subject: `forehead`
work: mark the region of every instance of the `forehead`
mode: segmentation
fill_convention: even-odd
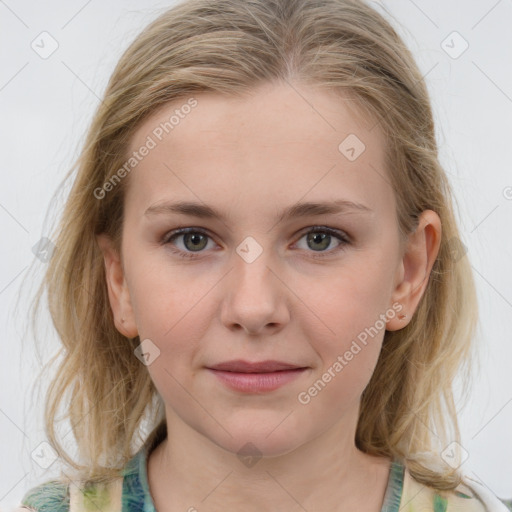
[[[381,212],[394,208],[394,195],[384,166],[386,143],[382,132],[367,116],[363,116],[353,98],[311,87],[283,84],[266,84],[241,97],[201,92],[165,105],[142,123],[132,138],[129,153],[138,152],[137,164],[130,173],[126,202],[126,213],[140,215],[152,204],[173,199],[200,201],[227,212],[236,208],[237,217],[243,216],[266,215],[264,209],[271,204],[287,206],[302,199],[312,201],[343,198],[364,203]]]

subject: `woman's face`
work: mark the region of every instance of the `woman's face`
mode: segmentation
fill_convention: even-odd
[[[141,336],[144,362],[164,402],[169,427],[192,429],[232,453],[251,443],[263,454],[275,455],[289,452],[339,424],[355,428],[360,398],[375,368],[387,324],[396,328],[405,271],[400,250],[395,198],[384,164],[385,141],[380,130],[348,108],[348,102],[315,88],[273,84],[260,87],[242,99],[204,92],[163,107],[140,126],[132,140],[128,191],[126,196],[122,249],[122,274],[113,279],[110,298],[119,330],[129,336]],[[213,370],[213,366],[235,360],[250,362],[277,361],[300,369],[280,373],[260,367],[260,375]],[[190,232],[173,236],[174,231],[185,228]]]

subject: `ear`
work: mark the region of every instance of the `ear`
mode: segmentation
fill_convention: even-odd
[[[418,225],[415,231],[409,235],[400,264],[397,270],[395,285],[391,299],[392,303],[400,303],[403,307],[394,318],[389,319],[386,325],[386,330],[392,331],[401,329],[409,323],[426,289],[431,271],[439,250],[442,232],[441,221],[437,213],[431,210],[426,210],[420,215]],[[402,318],[405,313],[406,317]]]
[[[136,326],[132,307],[127,283],[125,277],[121,258],[118,252],[113,246],[111,238],[104,234],[96,235],[97,242],[104,257],[106,280],[110,304],[113,314],[115,326],[120,333],[129,338],[134,338],[139,334]]]

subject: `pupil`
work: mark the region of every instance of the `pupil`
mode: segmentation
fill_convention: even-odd
[[[202,239],[203,235],[199,234],[187,234],[186,238],[195,248],[199,248],[201,247],[201,243],[205,241],[203,240]]]
[[[328,239],[330,235],[323,233],[316,233],[311,236],[311,238],[314,244],[321,244],[324,246],[321,248],[325,248],[325,241],[328,240]],[[322,243],[323,241],[323,245]]]

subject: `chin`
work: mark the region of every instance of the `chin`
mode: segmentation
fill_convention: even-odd
[[[267,457],[276,457],[288,454],[309,440],[305,438],[305,429],[288,421],[283,421],[283,414],[273,416],[266,421],[255,418],[250,414],[245,421],[239,420],[226,426],[232,437],[224,435],[216,439],[209,437],[217,445],[239,457],[252,456],[256,458]]]

